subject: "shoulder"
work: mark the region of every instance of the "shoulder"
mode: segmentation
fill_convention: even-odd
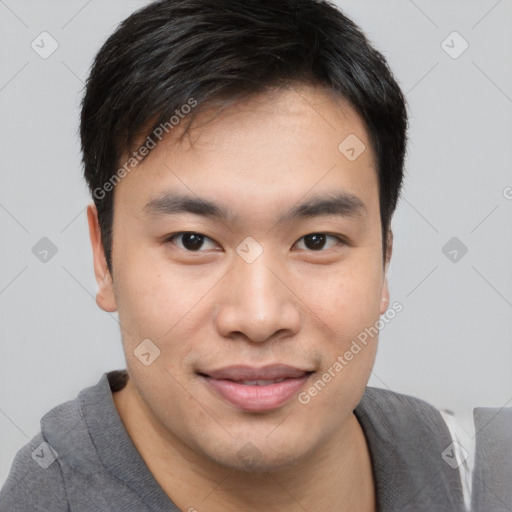
[[[11,466],[8,477],[0,492],[0,512],[24,512],[31,511],[68,512],[70,508],[66,485],[66,474],[75,469],[82,470],[89,461],[86,455],[93,452],[87,424],[84,414],[84,402],[90,401],[99,407],[104,407],[105,397],[109,391],[107,376],[105,374],[97,385],[82,389],[76,398],[57,405],[47,412],[41,419],[41,431],[18,451]]]
[[[356,409],[357,413],[361,416],[371,418],[374,425],[380,427],[383,433],[395,433],[397,428],[410,436],[415,437],[421,433],[430,432],[443,442],[449,441],[451,437],[447,426],[439,410],[426,401],[409,395],[373,387],[367,387],[359,404]]]
[[[57,460],[58,456],[40,432],[28,443],[19,450],[16,455],[6,482],[0,492],[0,512],[24,512],[28,510],[42,512],[65,512],[70,511],[66,494],[63,477]]]
[[[386,510],[413,510],[417,512],[430,510],[447,511],[461,511],[467,508],[459,470],[452,460],[455,456],[453,442],[450,431],[439,410],[424,400],[412,396],[383,389],[367,387],[361,400],[354,411],[361,425],[366,437],[371,455],[380,499]]]
[[[368,386],[367,386],[363,395],[362,399],[372,403],[374,407],[390,406],[397,410],[401,410],[405,411],[411,408],[417,407],[428,410],[438,410],[435,407],[424,400],[413,396],[386,389]]]

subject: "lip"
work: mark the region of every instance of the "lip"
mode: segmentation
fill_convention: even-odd
[[[281,364],[273,364],[258,368],[247,365],[234,365],[214,370],[202,371],[200,373],[212,378],[220,380],[224,379],[236,381],[249,380],[271,380],[283,378],[296,378],[301,377],[305,374],[311,372],[302,368]]]
[[[227,367],[199,373],[208,388],[228,402],[238,408],[247,411],[266,411],[278,408],[290,400],[305,384],[311,375],[312,371],[281,364],[276,364],[258,368],[240,365]],[[272,384],[260,385],[244,384],[240,381],[273,380],[280,380],[284,380]]]

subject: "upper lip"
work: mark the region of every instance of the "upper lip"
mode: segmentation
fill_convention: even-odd
[[[220,379],[237,381],[252,380],[270,380],[286,378],[295,378],[302,377],[311,371],[287,365],[279,364],[274,364],[258,368],[245,365],[236,365],[213,370],[203,371],[199,373],[215,379]]]

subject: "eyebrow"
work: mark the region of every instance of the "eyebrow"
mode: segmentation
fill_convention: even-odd
[[[286,223],[298,218],[310,218],[320,216],[362,217],[367,210],[363,201],[354,194],[346,192],[341,192],[333,194],[313,197],[306,201],[295,205],[285,212],[279,219],[278,223]],[[142,210],[145,215],[155,218],[183,213],[189,213],[214,219],[231,220],[235,217],[230,210],[213,201],[198,197],[173,193],[167,193],[152,199],[146,203]]]

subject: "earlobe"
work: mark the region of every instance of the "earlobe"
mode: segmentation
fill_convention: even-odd
[[[381,298],[380,313],[381,315],[385,313],[389,306],[389,298],[390,300],[388,285],[387,277],[385,277],[384,280],[381,293]]]
[[[112,278],[106,260],[101,238],[101,232],[98,219],[98,213],[95,205],[92,203],[87,206],[87,213],[90,239],[92,248],[95,277],[98,285],[98,291],[96,295],[96,303],[101,309],[107,312],[113,312],[117,310]]]

